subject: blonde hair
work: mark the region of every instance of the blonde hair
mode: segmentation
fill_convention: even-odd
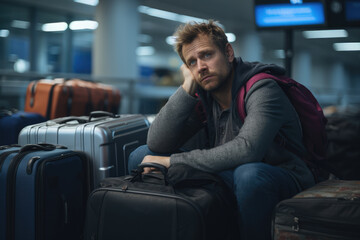
[[[206,22],[201,23],[195,22],[190,22],[180,26],[178,28],[174,34],[175,40],[175,49],[178,54],[184,63],[186,62],[182,53],[183,45],[192,43],[200,34],[202,34],[210,37],[214,44],[225,54],[226,44],[227,46],[228,41],[224,31],[214,20],[209,20]]]

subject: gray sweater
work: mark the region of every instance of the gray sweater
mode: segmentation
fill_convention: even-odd
[[[209,134],[206,140],[211,144],[206,147],[180,153],[171,154],[169,163],[185,163],[198,169],[210,172],[218,172],[236,167],[245,163],[262,161],[269,164],[287,169],[297,183],[301,190],[314,185],[313,175],[306,165],[298,156],[279,146],[274,140],[275,136],[279,134],[287,139],[287,144],[290,144],[300,152],[305,152],[306,150],[302,143],[302,131],[297,113],[283,91],[274,80],[268,79],[262,80],[254,84],[247,94],[245,100],[245,107],[247,114],[244,124],[240,121],[236,110],[236,94],[243,83],[252,75],[254,67],[243,68],[242,64],[247,65],[239,58],[234,64],[236,73],[233,85],[233,102],[231,108],[231,114],[239,130],[233,139],[219,146],[214,146],[214,140],[212,136],[214,126],[213,115],[211,109],[214,103],[210,95],[204,92],[200,93],[205,106],[208,117],[207,128]],[[147,145],[152,151],[162,153],[173,153],[178,149],[204,126],[194,109],[199,100],[187,94],[183,88],[179,87],[166,104],[157,115],[149,130]],[[247,78],[241,78],[244,74],[244,69],[248,71]],[[259,71],[264,68],[262,64]]]

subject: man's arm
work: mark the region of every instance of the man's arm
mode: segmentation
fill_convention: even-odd
[[[248,114],[244,124],[241,128],[239,134],[232,140],[220,146],[211,149],[201,150],[195,150],[188,152],[172,154],[170,160],[170,164],[179,163],[185,163],[196,168],[206,171],[213,172],[217,172],[233,168],[245,163],[262,161],[270,146],[273,142],[274,138],[282,126],[292,118],[296,119],[296,114],[291,104],[282,90],[274,80],[262,80],[255,84],[250,90],[247,95],[246,104],[246,109]],[[300,136],[299,141],[302,141]]]
[[[172,95],[164,106],[157,115],[149,130],[147,143],[150,150],[161,153],[170,153],[176,151],[192,136],[203,127],[198,115],[195,110],[195,107],[199,100],[195,97],[194,97],[197,86],[191,73],[184,64],[181,69],[184,79],[183,85]]]

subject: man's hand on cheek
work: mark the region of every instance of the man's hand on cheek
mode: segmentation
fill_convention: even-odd
[[[192,73],[189,69],[185,64],[183,64],[180,69],[182,73],[184,80],[183,84],[182,85],[183,89],[188,93],[193,96],[194,96],[197,90],[198,85],[196,82],[195,78]]]
[[[170,157],[162,156],[156,156],[149,155],[145,156],[142,162],[143,163],[149,163],[147,162],[153,163],[157,163],[162,165],[166,167],[167,168],[169,168],[170,164]],[[155,170],[157,169],[147,167],[145,168],[143,173],[145,174]]]

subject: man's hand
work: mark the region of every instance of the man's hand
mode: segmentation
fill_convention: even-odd
[[[151,162],[152,163],[157,163],[162,165],[169,169],[170,165],[170,157],[160,156],[156,156],[148,155],[146,156],[145,156],[142,162],[143,163]],[[144,174],[145,174],[150,172],[156,170],[156,169],[148,167],[144,168]]]
[[[196,96],[195,95],[198,85],[195,80],[195,78],[189,69],[185,64],[181,64],[183,65],[180,68],[180,69],[184,78],[184,81],[182,85],[183,89],[192,96]]]

